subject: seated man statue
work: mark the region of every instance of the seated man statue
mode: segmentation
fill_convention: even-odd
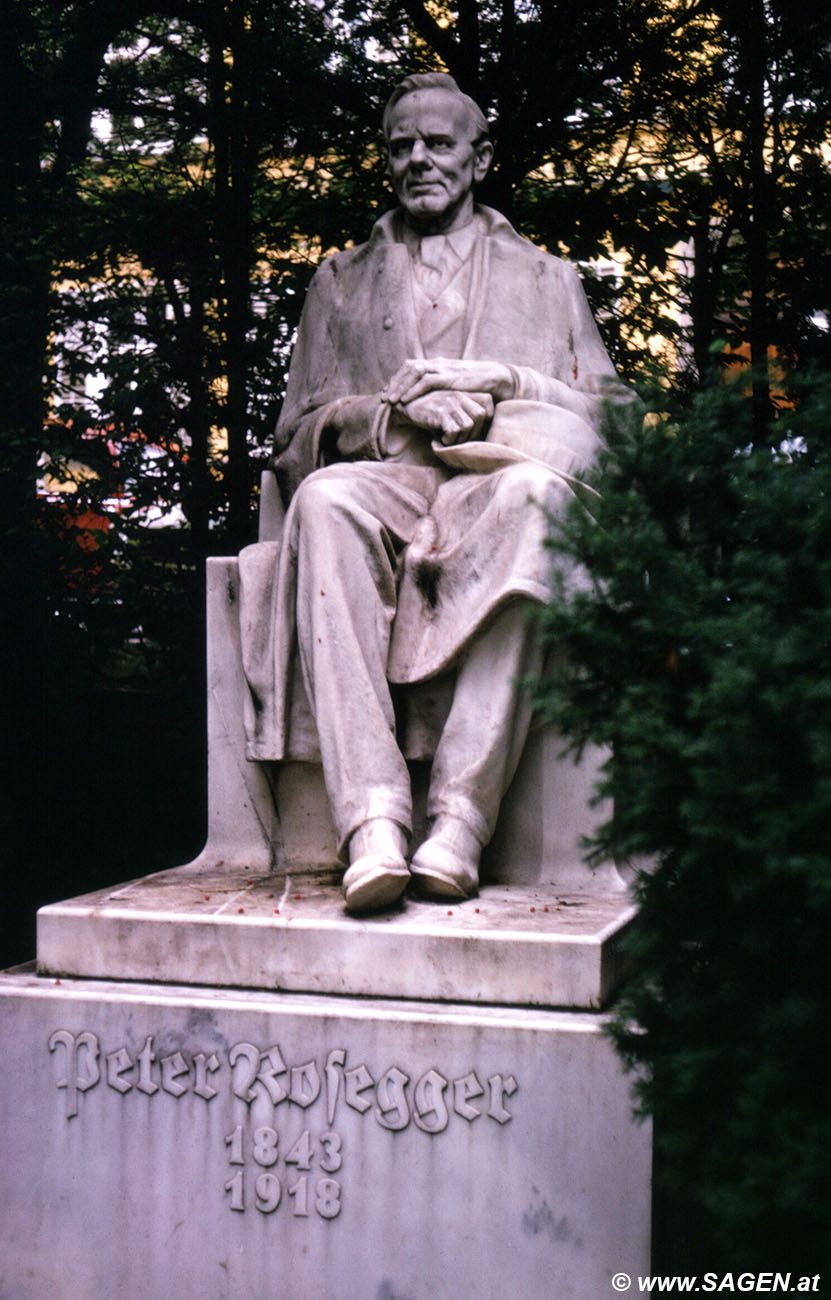
[[[540,670],[540,651],[528,615],[531,602],[546,602],[551,592],[546,513],[560,511],[599,444],[597,431],[606,390],[615,377],[575,269],[521,238],[499,213],[474,203],[473,188],[486,176],[493,152],[484,115],[447,74],[409,75],[395,90],[383,115],[389,173],[400,206],[377,221],[367,243],[331,256],[316,272],[305,303],[277,433],[274,465],[288,506],[281,546],[266,560],[241,556],[243,660],[251,694],[248,757],[261,760],[286,758],[290,667],[296,655],[318,733],[323,773],[341,850],[349,862],[343,881],[346,907],[354,913],[388,906],[401,896],[410,880],[430,896],[463,899],[477,893],[480,852],[494,833],[499,807],[520,758],[530,723],[530,703],[517,681]],[[427,809],[429,835],[407,862],[413,807],[408,769],[397,742],[391,684],[420,682],[451,669],[456,673],[452,705],[432,763]]]

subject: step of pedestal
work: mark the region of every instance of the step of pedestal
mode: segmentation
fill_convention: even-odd
[[[38,913],[38,970],[45,974],[242,988],[551,1007],[597,1009],[610,1002],[622,974],[621,938],[636,913],[626,894],[563,893],[554,883],[528,886],[488,885],[476,898],[459,903],[412,900],[379,915],[357,918],[346,914],[336,878],[318,875],[249,875],[238,869],[208,873],[179,868],[47,907]]]

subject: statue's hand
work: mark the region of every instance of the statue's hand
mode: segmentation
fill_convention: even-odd
[[[451,445],[478,437],[485,422],[492,417],[494,408],[491,396],[484,392],[473,393],[441,390],[429,392],[410,401],[395,403],[395,409],[417,426],[439,435],[442,443]]]
[[[427,359],[414,359],[406,361],[392,377],[382,395],[387,402],[400,405],[412,402],[430,392],[441,391],[488,394],[496,401],[506,400],[515,396],[514,380],[509,367],[498,362],[471,360],[458,360],[438,357]]]

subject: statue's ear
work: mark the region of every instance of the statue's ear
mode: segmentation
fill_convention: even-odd
[[[484,179],[492,163],[494,150],[490,140],[482,140],[476,147],[473,172],[473,178],[475,183],[481,183]]]

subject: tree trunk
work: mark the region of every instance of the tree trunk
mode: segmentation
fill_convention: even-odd
[[[750,306],[749,339],[752,373],[755,435],[760,440],[765,437],[770,415],[770,387],[768,369],[769,328],[767,295],[768,291],[769,226],[770,220],[769,181],[765,158],[766,123],[767,37],[764,0],[749,0],[748,4],[739,6],[738,19],[742,14],[745,20],[737,23],[741,64],[741,77],[746,95],[748,136],[748,198],[747,247]]]
[[[220,271],[220,313],[227,388],[225,414],[228,443],[228,461],[225,477],[228,507],[228,544],[235,550],[250,540],[250,478],[248,455],[247,333],[250,326],[251,218],[253,177],[247,119],[246,71],[251,33],[247,28],[245,6],[236,0],[230,0],[224,15],[226,22],[212,34],[210,58],[211,118],[215,156],[215,200],[217,248]],[[225,65],[224,48],[232,50],[232,63]]]

